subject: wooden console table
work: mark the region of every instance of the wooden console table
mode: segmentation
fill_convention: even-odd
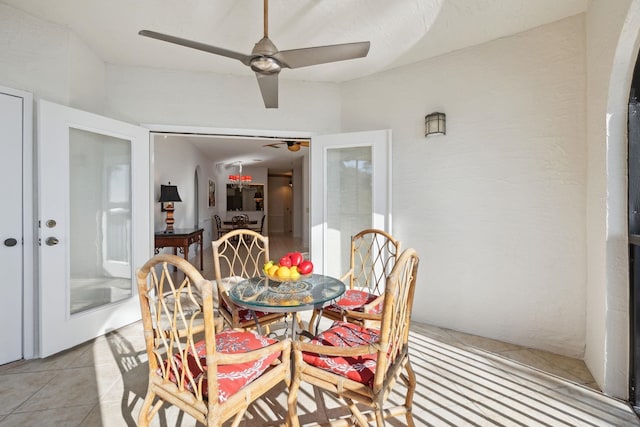
[[[200,270],[203,270],[203,228],[198,229],[192,228],[194,229],[175,229],[174,232],[170,233],[162,231],[155,232],[155,254],[158,254],[161,248],[168,247],[173,247],[173,252],[175,256],[177,254],[178,247],[183,255],[185,260],[189,261],[189,248],[191,244],[199,243],[200,247]]]

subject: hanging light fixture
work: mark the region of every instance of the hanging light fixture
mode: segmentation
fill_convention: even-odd
[[[239,167],[239,171],[237,175],[229,175],[229,181],[233,188],[238,188],[240,192],[244,188],[251,184],[253,178],[249,175],[242,175],[242,166],[241,162],[238,162]]]

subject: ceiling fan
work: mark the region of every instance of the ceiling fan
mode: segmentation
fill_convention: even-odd
[[[281,142],[266,144],[263,146],[265,147],[280,148],[280,145],[286,145],[289,151],[291,151],[295,152],[299,151],[301,147],[309,147],[309,141],[283,141]]]
[[[264,0],[264,37],[255,44],[251,54],[245,54],[206,44],[148,30],[140,30],[140,35],[239,60],[255,72],[263,99],[266,108],[278,108],[278,75],[282,68],[288,68],[292,69],[321,64],[364,57],[369,53],[370,41],[303,48],[290,50],[279,51],[268,36],[268,0]]]

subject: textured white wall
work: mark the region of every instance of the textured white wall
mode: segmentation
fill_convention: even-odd
[[[393,129],[393,180],[394,232],[406,247],[415,247],[423,259],[415,301],[424,309],[413,312],[416,320],[581,358],[585,341],[585,193],[586,189],[585,98],[585,60],[583,16],[578,16],[537,29],[385,73],[343,84],[343,131],[379,128]],[[447,113],[447,136],[423,137],[424,115],[438,110]]]
[[[322,133],[336,132],[340,126],[340,93],[338,84],[288,81],[280,78],[279,109],[265,109],[254,76],[242,77],[216,74],[126,67],[109,65],[108,70],[108,97],[111,115],[121,119],[141,123],[201,126],[223,128],[314,131]]]
[[[75,34],[64,28],[35,18],[15,9],[0,3],[0,84],[32,92],[35,99],[44,99],[99,114],[104,111],[106,66]]]
[[[99,58],[73,33],[69,33],[68,37],[70,49],[69,58],[69,99],[73,107],[100,114],[104,113],[104,105],[106,98],[106,67],[104,62]]]
[[[194,174],[198,166],[201,173],[199,177],[199,217],[201,226],[207,225],[203,236],[205,245],[212,240],[211,224],[209,220],[213,214],[214,208],[208,208],[208,177],[214,177],[213,165],[207,161],[202,153],[190,144],[183,144],[179,146],[174,142],[166,140],[161,136],[154,136],[154,170],[153,200],[158,201],[160,194],[160,185],[166,185],[170,182],[178,187],[178,191],[183,202],[174,204],[175,209],[174,214],[174,228],[193,228],[194,216]],[[166,213],[161,211],[159,203],[154,203],[154,230],[163,230],[166,226],[165,222]]]
[[[41,98],[67,105],[69,101],[68,68],[69,47],[68,42],[68,31],[59,26],[42,21],[6,5],[0,3],[0,84],[34,93],[36,99]]]
[[[595,379],[606,393],[621,398],[628,398],[629,364],[629,319],[627,183],[627,108],[632,74],[638,52],[640,28],[640,0],[621,0],[616,2],[591,2],[586,18],[587,64],[588,73],[587,90],[588,115],[586,124],[588,147],[587,238],[588,257],[587,326],[585,361]]]

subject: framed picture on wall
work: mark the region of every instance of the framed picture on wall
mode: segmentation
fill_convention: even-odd
[[[215,182],[211,179],[209,179],[209,207],[214,207],[215,205]]]

